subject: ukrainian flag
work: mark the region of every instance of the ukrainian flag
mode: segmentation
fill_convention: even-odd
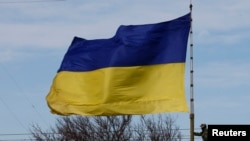
[[[77,37],[74,38],[53,81],[52,85],[46,99],[52,113],[63,115],[113,115],[136,114],[146,114],[168,112],[188,112],[188,107],[186,101],[184,87],[184,79],[185,65],[187,45],[190,28],[190,14],[178,18],[170,21],[153,24],[136,25],[120,26],[117,31],[114,37],[107,39],[102,39],[88,40]]]

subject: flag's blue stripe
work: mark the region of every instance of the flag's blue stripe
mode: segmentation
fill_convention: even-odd
[[[138,25],[120,26],[117,31],[116,35],[112,38],[106,39],[86,40],[81,38],[75,37],[63,59],[61,66],[58,71],[89,71],[102,68],[111,67],[121,67],[136,66],[149,65],[169,63],[174,63],[185,62],[186,56],[187,43],[190,27],[190,14],[181,17],[174,20],[155,24]]]

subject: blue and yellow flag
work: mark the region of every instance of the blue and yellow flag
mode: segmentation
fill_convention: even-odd
[[[136,25],[120,26],[117,31],[114,37],[107,39],[102,39],[88,40],[77,37],[74,38],[53,81],[50,91],[46,98],[48,105],[53,113],[61,115],[113,115],[136,114],[146,114],[168,112],[187,112],[188,108],[185,96],[184,79],[185,65],[187,45],[190,28],[190,14],[178,18],[170,21],[153,24]]]

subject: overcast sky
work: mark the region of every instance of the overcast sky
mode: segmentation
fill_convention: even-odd
[[[45,98],[48,93],[53,79],[59,67],[63,57],[69,46],[74,36],[90,39],[100,39],[113,37],[119,25],[142,24],[154,23],[171,20],[187,14],[189,11],[190,0],[73,0],[0,0],[0,114],[0,139],[15,139],[26,138],[26,136],[8,136],[4,134],[19,134],[28,133],[32,124],[39,124],[43,129],[47,129],[55,123],[55,119],[60,116],[51,114],[46,102]],[[194,62],[194,93],[195,115],[195,127],[199,132],[199,126],[202,123],[213,124],[250,124],[250,101],[250,97],[249,93],[250,89],[250,32],[250,0],[193,0],[193,20]],[[177,117],[176,123],[183,129],[189,129],[189,113],[168,113]],[[189,52],[187,53],[186,82],[186,95],[188,103],[190,98],[189,79]]]

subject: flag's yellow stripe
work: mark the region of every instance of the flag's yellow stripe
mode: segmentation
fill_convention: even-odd
[[[122,114],[140,114],[178,111],[187,113],[188,109],[185,96],[184,85],[184,79],[185,63],[174,63],[172,64],[167,64],[147,66],[123,67],[118,67],[106,68],[88,72],[73,72],[63,71],[58,73],[55,77],[49,93],[46,97],[48,104],[54,113],[65,115],[73,114],[88,115],[110,115],[119,113]]]

